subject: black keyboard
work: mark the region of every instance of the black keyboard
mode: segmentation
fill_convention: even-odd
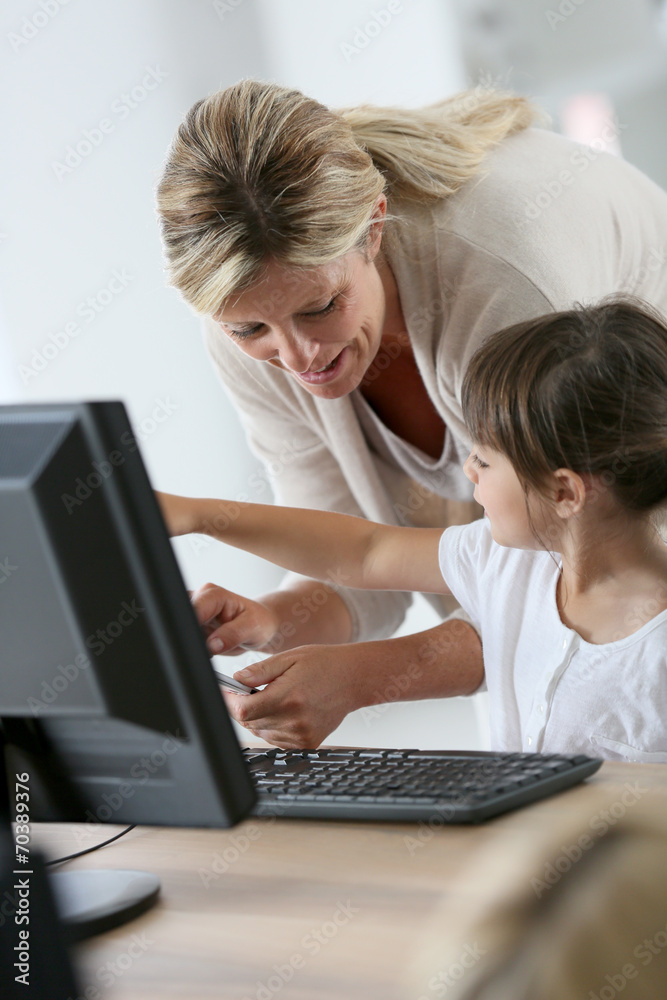
[[[578,783],[598,769],[603,760],[582,755],[573,755],[346,748],[290,751],[243,748],[243,754],[259,795],[254,815],[359,820],[428,821],[440,823],[461,823],[478,822],[545,797]]]

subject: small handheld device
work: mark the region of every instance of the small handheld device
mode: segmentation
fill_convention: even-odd
[[[217,680],[224,688],[234,693],[246,695],[257,693],[258,689],[249,687],[214,668],[214,672]]]

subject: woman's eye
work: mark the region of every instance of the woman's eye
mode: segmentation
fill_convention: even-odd
[[[475,453],[472,457],[473,463],[479,468],[489,468],[488,463],[482,461]]]
[[[330,301],[324,308],[312,313],[308,313],[304,315],[311,316],[318,316],[325,315],[333,311],[335,307],[337,296],[334,296]]]
[[[233,337],[239,340],[244,340],[250,337],[256,333],[262,327],[258,326],[253,328],[245,330],[239,330],[229,329],[229,334]]]
[[[249,338],[261,330],[263,324],[258,324],[257,326],[246,329],[238,330],[227,327],[230,336],[238,340],[244,340]],[[338,295],[332,298],[328,304],[321,309],[314,312],[302,314],[307,317],[318,317],[326,315],[334,311]]]

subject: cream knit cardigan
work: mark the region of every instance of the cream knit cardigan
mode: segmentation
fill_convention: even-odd
[[[394,204],[383,246],[393,272],[414,354],[428,393],[454,439],[461,462],[470,446],[459,405],[462,377],[471,354],[493,331],[580,302],[593,303],[609,293],[624,292],[642,297],[667,314],[667,194],[635,168],[616,157],[580,145],[543,129],[530,129],[504,140],[485,160],[483,171],[454,195],[434,205]],[[268,466],[276,502],[287,505],[335,510],[387,523],[406,522],[405,511],[416,507],[413,523],[442,524],[442,512],[428,516],[433,506],[415,499],[415,486],[400,468],[392,467],[368,448],[349,397],[325,401],[312,395],[291,376],[274,367],[248,358],[211,320],[204,321],[205,344],[219,376],[240,415],[252,451]],[[410,601],[410,594],[338,590],[351,611],[355,640],[384,637],[396,630]],[[248,499],[267,500],[248,491]]]

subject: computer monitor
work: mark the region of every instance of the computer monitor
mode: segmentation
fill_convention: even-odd
[[[7,776],[30,775],[30,820],[228,827],[243,819],[253,807],[256,796],[193,609],[123,404],[118,402],[0,406],[0,726]]]

